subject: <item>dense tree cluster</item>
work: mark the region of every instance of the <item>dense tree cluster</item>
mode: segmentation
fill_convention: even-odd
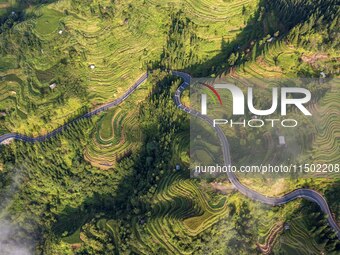
[[[189,18],[184,16],[183,12],[179,11],[171,14],[171,23],[170,28],[167,35],[167,40],[166,45],[163,49],[163,53],[161,57],[161,65],[169,69],[181,69],[197,63],[198,62],[197,49],[197,42],[199,39],[195,32],[195,28],[196,26]]]
[[[73,124],[59,135],[45,142],[34,144],[15,142],[8,146],[0,146],[0,197],[5,201],[6,213],[5,218],[16,223],[22,230],[17,236],[25,236],[27,242],[32,237],[37,244],[36,249],[37,254],[114,254],[117,250],[122,254],[135,254],[131,249],[131,244],[136,241],[136,234],[132,226],[132,221],[137,219],[140,225],[157,216],[150,202],[154,196],[161,182],[174,168],[173,156],[179,153],[188,153],[175,150],[173,144],[179,133],[188,133],[189,129],[188,115],[177,108],[173,102],[173,94],[180,82],[163,69],[184,69],[201,70],[201,74],[219,73],[218,71],[241,64],[245,61],[255,61],[259,54],[268,50],[268,40],[274,36],[277,44],[282,39],[307,48],[338,47],[339,9],[335,7],[335,1],[311,1],[270,0],[262,1],[259,8],[245,28],[233,42],[222,42],[222,58],[217,58],[202,64],[196,54],[199,38],[196,33],[196,24],[188,18],[180,11],[172,12],[166,42],[159,62],[149,77],[149,82],[153,85],[152,92],[147,100],[139,105],[139,121],[142,133],[142,145],[137,153],[127,153],[121,156],[116,167],[107,171],[100,171],[84,160],[84,146],[92,141],[89,138],[95,124],[92,119],[84,119]],[[210,227],[195,236],[173,237],[183,249],[194,250],[196,254],[255,254],[255,220],[251,214],[251,203],[242,199],[240,203],[228,202],[229,215],[220,219]],[[83,52],[78,51],[74,48],[65,49],[66,54],[54,68],[53,80],[46,77],[46,73],[31,69],[29,65],[25,66],[30,77],[25,84],[40,100],[49,96],[55,99],[55,105],[64,105],[69,98],[74,97],[87,101],[87,91],[84,86],[85,78],[80,78],[72,73],[73,60],[82,57]],[[37,50],[43,47],[42,41],[29,29],[16,35],[19,40],[17,49],[8,47],[15,34],[8,30],[17,20],[13,19],[1,22],[3,31],[7,33],[7,39],[0,42],[0,53],[18,55],[20,65],[25,65],[26,61],[20,57],[23,50]],[[307,204],[302,211],[310,217],[305,219],[311,235],[329,251],[339,249],[339,244],[322,214],[317,213],[318,209]],[[80,12],[86,10],[86,15],[98,15],[101,19],[113,17],[114,13],[114,6],[103,6],[92,0],[83,1],[73,0],[71,4],[73,9]],[[253,150],[247,145],[259,143],[257,137],[263,134],[242,131],[236,128],[236,138],[229,140],[241,157]],[[338,188],[330,188],[326,194],[331,202],[332,209],[336,211],[339,207],[337,200]],[[73,233],[79,233],[81,247],[75,247],[74,251],[65,242],[65,238],[72,238]],[[255,103],[257,108],[268,108],[269,94],[263,93]],[[32,113],[40,107],[36,100],[27,99],[27,110]],[[166,254],[165,248],[149,237],[150,244],[161,254]],[[49,81],[57,82],[60,91],[52,91],[46,86]],[[68,118],[73,120],[89,110],[86,106]],[[129,10],[135,7],[131,4],[123,14],[126,19],[124,23],[128,26]],[[269,26],[268,17],[278,16],[278,22]],[[51,121],[52,114],[46,114],[43,119],[45,124]],[[41,3],[46,1],[21,1],[25,5]],[[231,233],[234,237],[225,242],[223,238]],[[193,206],[198,211],[197,206],[188,202],[187,207]],[[247,10],[244,6],[241,14],[246,15]],[[187,178],[188,174],[184,167],[183,176]],[[7,198],[9,192],[14,193]],[[208,72],[205,66],[210,66]]]

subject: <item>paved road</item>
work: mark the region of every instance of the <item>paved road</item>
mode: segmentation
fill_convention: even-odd
[[[319,193],[313,190],[309,189],[298,189],[281,197],[269,197],[252,190],[241,183],[238,179],[235,173],[228,173],[228,177],[230,181],[234,186],[237,190],[249,198],[269,205],[276,206],[285,204],[289,202],[298,198],[303,198],[313,202],[317,203],[323,212],[328,216],[328,220],[329,224],[337,234],[337,235],[340,240],[340,228],[334,219],[327,203],[324,197]],[[202,119],[210,124],[215,130],[220,140],[225,164],[227,165],[231,165],[230,147],[227,138],[219,126],[213,127],[213,121],[205,115],[201,115],[201,113],[187,107],[182,104],[180,98],[182,93],[189,85],[191,81],[191,76],[186,73],[175,71],[173,71],[172,74],[179,77],[183,78],[183,83],[179,86],[175,93],[174,99],[175,103],[179,108],[192,115]]]
[[[89,118],[92,116],[116,106],[123,102],[126,98],[127,98],[147,79],[148,75],[149,74],[145,73],[135,82],[133,86],[128,89],[122,96],[117,99],[113,101],[103,105],[83,115],[76,118],[65,124],[45,135],[40,136],[36,137],[31,137],[15,133],[10,133],[0,136],[0,143],[2,143],[10,139],[19,140],[27,142],[42,142],[50,138],[55,136],[61,132],[72,124],[79,121],[80,120],[85,118]]]
[[[326,200],[316,191],[308,189],[298,189],[281,197],[268,197],[250,189],[241,183],[239,181],[234,173],[228,173],[228,177],[230,181],[239,192],[252,199],[270,205],[275,206],[284,204],[298,198],[304,198],[318,204],[323,212],[328,215],[328,222],[337,234],[340,240],[340,228],[335,221],[332,215]],[[0,136],[0,143],[1,143],[9,139],[13,139],[28,142],[42,142],[50,138],[55,136],[73,123],[74,123],[84,118],[88,118],[101,112],[107,110],[120,104],[130,95],[148,78],[147,72],[139,78],[129,90],[124,93],[121,97],[109,103],[105,104],[94,110],[74,119],[60,127],[45,135],[36,137],[31,137],[15,133],[11,133]],[[174,101],[179,108],[192,115],[200,118],[208,122],[213,126],[212,120],[196,111],[182,105],[180,98],[181,94],[189,85],[192,77],[186,73],[175,71],[171,74],[182,78],[183,82],[175,92]],[[221,142],[225,165],[231,165],[231,160],[228,140],[218,125],[213,129],[215,129]]]

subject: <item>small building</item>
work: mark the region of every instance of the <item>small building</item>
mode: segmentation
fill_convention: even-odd
[[[271,43],[274,39],[274,37],[269,37],[271,38],[267,39],[267,42]]]
[[[95,65],[94,64],[92,64],[88,66],[91,68],[89,69],[93,69],[91,70],[95,69]]]
[[[52,89],[52,90],[58,85],[55,83],[53,83],[49,85],[50,89]]]
[[[282,145],[286,145],[285,138],[284,136],[279,136],[279,145],[284,146]]]
[[[284,226],[285,231],[289,230],[290,228],[290,227],[289,223],[285,223]]]
[[[60,35],[62,35],[63,31],[64,30],[59,30],[58,33]]]

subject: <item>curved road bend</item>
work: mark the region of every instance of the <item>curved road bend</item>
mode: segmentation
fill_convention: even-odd
[[[239,181],[234,173],[228,173],[228,177],[231,182],[239,192],[252,199],[272,206],[285,204],[297,198],[304,198],[318,204],[323,212],[328,215],[328,222],[337,234],[340,240],[340,229],[333,217],[326,201],[318,192],[308,189],[299,189],[280,197],[268,197],[250,189],[239,182]],[[127,98],[147,79],[148,75],[146,72],[135,82],[133,86],[128,89],[122,96],[115,100],[74,119],[49,133],[48,134],[36,137],[31,137],[15,133],[10,133],[0,136],[0,143],[1,143],[9,139],[13,139],[28,142],[42,142],[50,138],[55,136],[73,123],[74,123],[84,118],[88,118],[101,112],[107,110],[120,104]],[[181,104],[180,98],[181,94],[189,85],[192,77],[188,74],[183,72],[173,71],[172,74],[183,79],[183,83],[178,88],[175,93],[174,101],[179,108],[192,115],[200,118],[208,122],[213,126],[212,120],[196,111],[193,110]],[[217,133],[221,142],[224,160],[226,165],[231,165],[231,160],[228,140],[218,125],[214,128]]]
[[[145,73],[133,84],[133,86],[128,89],[122,96],[117,99],[113,101],[103,105],[87,113],[72,120],[68,122],[56,129],[45,135],[35,137],[31,137],[23,135],[16,133],[11,133],[5,134],[0,136],[0,144],[9,139],[12,139],[19,140],[27,142],[42,142],[50,138],[55,136],[73,123],[85,118],[89,118],[103,111],[107,110],[120,104],[121,103],[133,93],[147,78],[149,74]]]
[[[340,240],[340,228],[333,217],[329,207],[325,199],[322,195],[315,191],[310,189],[298,189],[285,195],[281,197],[269,197],[252,190],[241,183],[238,179],[235,173],[228,173],[228,177],[230,181],[239,192],[251,199],[270,205],[275,206],[282,205],[298,198],[303,198],[313,202],[317,203],[323,212],[328,216],[328,220],[329,224],[333,229],[336,233]],[[202,114],[183,105],[180,98],[182,93],[189,85],[191,81],[191,76],[186,73],[175,71],[173,71],[172,74],[179,77],[183,79],[183,83],[179,86],[175,93],[174,99],[175,103],[179,108],[193,116],[200,118],[209,123],[213,128],[213,121],[205,115]],[[219,126],[214,127],[214,128],[220,140],[225,164],[227,165],[231,165],[230,147],[227,138]]]

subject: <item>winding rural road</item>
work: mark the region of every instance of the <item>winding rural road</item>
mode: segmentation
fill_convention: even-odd
[[[313,202],[317,203],[321,209],[328,217],[327,219],[330,225],[336,233],[340,240],[340,228],[333,217],[327,202],[323,196],[317,192],[313,190],[309,189],[298,189],[291,192],[281,197],[269,197],[252,190],[241,183],[233,172],[228,172],[228,177],[230,181],[239,192],[243,194],[249,198],[262,203],[274,206],[282,205],[287,203],[298,198],[303,198]],[[173,71],[172,74],[179,77],[183,79],[183,83],[179,86],[175,93],[174,99],[175,103],[179,108],[193,116],[200,118],[209,123],[215,130],[218,136],[221,143],[222,149],[225,165],[231,165],[230,146],[227,138],[221,129],[218,125],[214,127],[213,122],[211,119],[197,111],[189,108],[185,106],[181,103],[181,95],[184,90],[188,87],[191,81],[191,76],[186,73],[175,71]]]
[[[42,142],[46,140],[55,136],[60,133],[66,128],[82,119],[92,117],[92,116],[109,109],[118,105],[121,103],[133,93],[147,78],[149,74],[145,73],[135,82],[133,86],[128,89],[122,96],[117,99],[113,101],[103,105],[83,115],[77,117],[69,122],[68,122],[56,129],[45,135],[40,136],[36,137],[31,137],[24,135],[16,133],[11,133],[5,134],[0,136],[0,144],[4,143],[4,142],[12,139],[17,140],[19,140],[27,142]]]
[[[337,234],[337,235],[340,240],[340,228],[334,219],[327,203],[323,196],[311,189],[298,189],[281,197],[268,197],[248,188],[240,182],[234,173],[228,173],[228,177],[231,183],[234,185],[237,190],[249,198],[269,205],[276,206],[284,204],[298,198],[304,198],[318,204],[323,212],[328,216],[328,222]],[[0,143],[3,143],[8,140],[19,140],[27,142],[42,142],[61,133],[64,129],[82,119],[88,118],[101,112],[107,110],[120,104],[134,92],[147,78],[148,74],[146,73],[139,78],[129,90],[124,93],[121,97],[109,103],[103,105],[83,115],[78,117],[45,135],[35,137],[31,137],[15,133],[9,133],[0,136]],[[172,74],[183,79],[183,83],[178,88],[175,93],[174,100],[176,105],[181,109],[189,114],[200,118],[208,122],[213,128],[213,121],[204,115],[183,105],[180,98],[182,93],[189,85],[192,77],[188,74],[183,72],[173,71]],[[225,165],[231,165],[230,147],[227,139],[220,127],[216,126],[214,128],[217,133],[221,143],[223,154]]]

